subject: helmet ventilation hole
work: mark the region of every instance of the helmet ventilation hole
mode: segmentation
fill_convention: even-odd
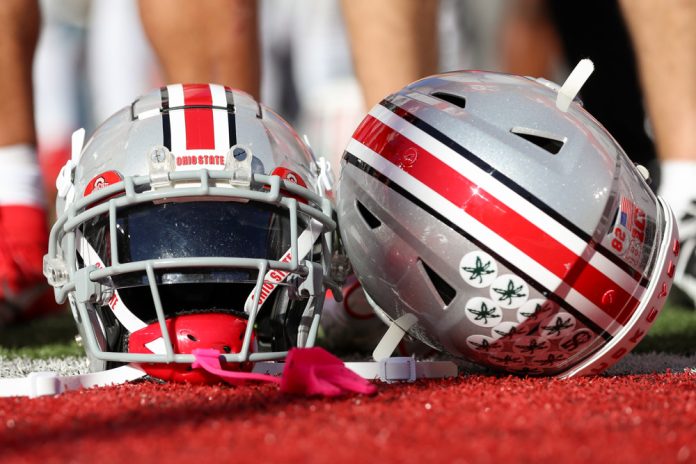
[[[381,221],[364,206],[361,202],[356,200],[356,203],[358,211],[366,223],[371,229],[375,229],[382,225]]]
[[[456,296],[456,290],[451,286],[438,274],[423,261],[420,258],[419,261],[425,273],[430,280],[434,288],[440,297],[445,306],[448,306]]]
[[[513,127],[510,132],[534,144],[552,154],[558,154],[567,139],[561,138],[545,132],[527,128]]]
[[[192,341],[197,342],[198,340],[195,336],[191,334],[188,334],[186,335],[188,339]]]
[[[439,99],[450,103],[463,109],[466,107],[466,99],[460,96],[448,93],[442,92],[435,92],[430,95]]]

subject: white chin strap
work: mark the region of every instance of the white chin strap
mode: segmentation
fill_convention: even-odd
[[[34,372],[23,378],[14,378],[0,379],[0,397],[27,397],[32,398],[57,395],[64,392],[90,388],[118,385],[143,378],[147,375],[144,371],[130,365],[93,373],[61,376],[53,372]],[[403,381],[411,382],[423,378],[440,378],[455,377],[459,374],[456,365],[448,361],[417,361],[412,357],[391,357],[375,362],[346,362],[346,367],[367,380],[378,380],[388,383]],[[283,372],[285,363],[275,362],[259,362],[254,364],[253,373],[280,376]]]
[[[311,219],[307,228],[298,236],[297,241],[298,261],[303,260],[309,253],[323,230],[322,224],[314,219]],[[272,269],[265,274],[259,298],[258,308],[259,310],[272,292],[286,279],[290,272],[283,270]],[[248,315],[251,311],[255,297],[255,289],[249,295],[245,301],[244,310]],[[284,263],[290,263],[293,257],[292,248],[287,250],[279,260]]]
[[[120,297],[118,290],[114,290],[114,293],[108,304],[114,315],[123,326],[130,334],[147,327],[147,324],[130,311]],[[78,230],[76,233],[76,241],[80,255],[86,264],[91,265],[95,265],[100,268],[106,267],[96,251],[82,235]],[[166,354],[165,340],[161,337],[158,338],[144,345],[154,354]]]
[[[61,376],[53,372],[34,372],[23,378],[0,379],[0,397],[26,396],[31,398],[49,395],[56,395],[66,391],[70,391],[93,387],[115,385],[138,379],[146,375],[145,372],[130,365],[126,365],[116,368],[99,372],[84,374]]]
[[[564,112],[567,112],[572,102],[576,97],[587,80],[594,71],[594,63],[589,59],[581,59],[578,63],[559,90],[556,101],[556,105],[558,109]]]
[[[423,378],[439,378],[456,377],[458,373],[457,365],[450,361],[416,361],[414,357],[390,357],[409,329],[416,324],[418,318],[408,313],[391,322],[386,332],[374,350],[372,362],[347,362],[344,366],[367,380],[378,380],[388,383],[403,381],[411,382]],[[144,377],[147,373],[131,365],[126,365],[114,369],[93,373],[65,376],[61,376],[51,372],[35,372],[24,378],[0,379],[0,397],[23,396],[34,397],[59,394],[63,392],[100,386],[117,385]],[[283,372],[285,363],[277,362],[256,362],[251,372],[280,376]],[[370,305],[377,305],[368,298]]]
[[[346,367],[367,380],[378,380],[388,383],[403,381],[411,382],[423,378],[439,378],[456,377],[458,373],[457,365],[449,361],[416,361],[414,357],[389,357],[405,335],[407,330],[416,323],[415,315],[405,314],[391,324],[384,336],[373,352],[374,362],[346,362]],[[35,397],[59,394],[63,392],[95,387],[117,385],[136,380],[146,376],[145,372],[131,365],[124,366],[95,373],[61,376],[52,372],[34,372],[23,378],[0,379],[0,397]],[[280,376],[283,372],[285,363],[277,362],[256,362],[251,372]]]
[[[407,313],[397,319],[390,322],[387,330],[373,352],[374,361],[358,362],[346,362],[344,366],[364,378],[370,380],[378,380],[388,383],[403,381],[413,382],[417,379],[451,378],[458,376],[458,369],[456,364],[450,361],[416,361],[415,357],[390,357],[411,327],[417,323],[417,318],[413,314]],[[283,370],[284,363],[257,363],[253,371],[273,375],[280,375]],[[366,293],[367,300],[377,313],[384,313]]]
[[[458,373],[457,365],[450,361],[416,361],[414,357],[390,357],[407,333],[418,321],[416,316],[407,312],[397,319],[390,322],[387,330],[373,352],[373,358],[376,362],[366,362],[346,363],[347,367],[365,378],[376,378],[389,383],[397,381],[408,381],[412,382],[420,378],[439,378],[456,377]],[[368,302],[372,305],[376,305],[372,299],[368,297]]]

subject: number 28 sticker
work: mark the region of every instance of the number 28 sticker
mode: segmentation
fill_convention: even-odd
[[[626,228],[621,225],[615,225],[613,232],[613,238],[611,242],[611,246],[618,255],[623,256],[627,249],[629,244],[629,240],[630,234],[627,228]]]

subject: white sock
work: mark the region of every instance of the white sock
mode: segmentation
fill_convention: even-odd
[[[696,161],[663,161],[661,164],[661,177],[659,190],[659,194],[669,204],[678,220],[679,220],[690,207],[692,202],[696,200]]]
[[[35,148],[28,144],[19,144],[0,147],[0,205],[21,205],[34,206],[44,208],[45,200],[42,178]]]

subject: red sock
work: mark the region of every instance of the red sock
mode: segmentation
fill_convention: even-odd
[[[43,255],[47,252],[48,228],[46,214],[42,208],[33,206],[15,205],[9,206],[0,206],[0,232],[14,263],[18,269],[22,279],[28,283],[43,279],[42,270]]]

